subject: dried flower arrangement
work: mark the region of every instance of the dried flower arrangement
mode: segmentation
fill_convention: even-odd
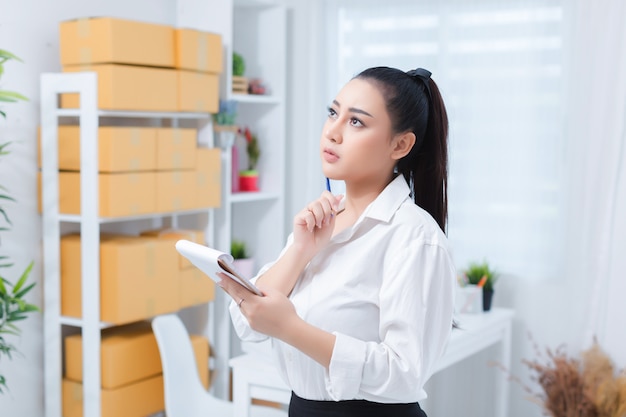
[[[531,401],[535,402],[542,406],[545,414],[554,417],[626,417],[626,369],[617,370],[609,357],[601,348],[595,340],[593,344],[589,349],[582,352],[580,358],[571,357],[565,352],[563,347],[553,350],[546,348],[544,355],[534,341],[533,344],[538,358],[531,360],[522,361],[533,373],[532,380],[536,381],[543,391],[536,392],[521,382],[519,378],[511,377],[514,381],[518,382],[531,397]]]

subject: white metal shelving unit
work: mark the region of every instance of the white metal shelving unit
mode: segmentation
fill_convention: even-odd
[[[237,100],[238,106],[236,124],[249,127],[259,138],[261,153],[259,164],[259,192],[247,192],[231,193],[231,174],[232,164],[230,151],[222,153],[223,179],[223,205],[216,213],[216,242],[219,249],[229,252],[232,238],[245,241],[255,261],[257,269],[276,258],[285,242],[286,115],[286,90],[287,12],[285,7],[258,0],[234,0],[232,30],[224,39],[232,41],[225,45],[226,68],[221,87],[223,99]],[[229,398],[229,359],[241,353],[242,348],[238,338],[234,334],[228,311],[228,297],[218,290],[214,307],[214,322],[216,338],[213,343],[215,357],[214,366],[213,391],[220,398]],[[269,95],[234,94],[230,88],[232,81],[232,52],[237,52],[244,57],[246,64],[246,77],[262,79],[269,88]]]
[[[171,217],[172,226],[176,226],[179,215],[208,213],[207,237],[213,237],[214,210],[210,208],[177,212],[110,218],[99,216],[98,191],[98,152],[97,139],[98,127],[102,118],[124,118],[147,119],[154,121],[171,120],[172,126],[177,126],[179,119],[197,120],[199,125],[203,120],[210,121],[210,115],[203,113],[175,113],[107,111],[99,110],[97,106],[97,74],[91,72],[79,73],[49,73],[41,75],[41,134],[44,278],[44,344],[45,412],[47,417],[62,417],[61,383],[62,379],[62,326],[81,327],[83,338],[83,416],[88,417],[101,417],[101,383],[100,352],[101,330],[113,325],[100,321],[100,267],[99,250],[100,228],[102,224],[150,219],[156,220]],[[80,124],[81,215],[59,214],[58,153],[58,125],[68,118],[78,120]],[[61,316],[60,287],[60,249],[61,227],[63,223],[79,224],[81,233],[82,319]],[[63,93],[78,93],[80,97],[80,109],[59,109],[58,96]]]

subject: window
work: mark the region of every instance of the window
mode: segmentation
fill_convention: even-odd
[[[449,237],[458,269],[464,268],[469,261],[486,259],[501,272],[531,278],[554,277],[562,267],[563,229],[563,146],[564,24],[565,16],[559,0],[494,1],[480,0],[466,1],[454,0],[442,1],[388,0],[384,2],[366,2],[362,0],[328,1],[328,48],[337,60],[330,65],[337,70],[330,74],[329,90],[334,95],[339,87],[365,67],[381,65],[392,66],[407,70],[418,67],[429,68],[442,91],[450,118]]]

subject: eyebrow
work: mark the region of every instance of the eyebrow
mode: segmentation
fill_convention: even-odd
[[[353,107],[351,107],[347,109],[351,112],[365,115],[370,117],[373,118],[373,116],[367,112],[361,109]],[[337,106],[337,107],[341,107],[340,103],[336,100],[333,100],[333,104]]]

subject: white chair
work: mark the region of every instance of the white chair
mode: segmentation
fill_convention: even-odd
[[[156,338],[160,353],[163,371],[164,383],[165,410],[167,417],[233,417],[233,403],[216,398],[204,389],[197,371],[197,367],[189,335],[183,323],[177,315],[172,314],[155,317],[152,322],[152,327]],[[256,405],[250,405],[251,417],[287,417],[287,412],[275,408]]]

